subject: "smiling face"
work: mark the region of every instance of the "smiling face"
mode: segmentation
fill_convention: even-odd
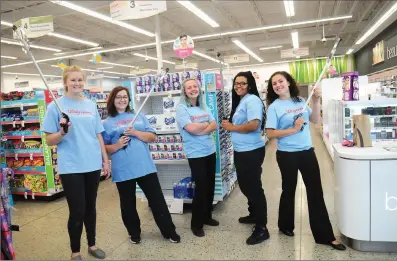
[[[234,85],[234,90],[236,91],[237,95],[241,97],[245,96],[248,92],[248,81],[246,77],[242,76],[238,76],[235,80]]]
[[[196,80],[188,80],[190,81],[186,81],[184,85],[184,90],[186,94],[187,97],[191,100],[196,100],[198,97],[200,93],[200,90],[199,85],[198,85]]]
[[[127,91],[123,90],[122,90],[118,92],[115,97],[114,104],[117,110],[117,111],[121,112],[125,112],[127,107],[129,103],[129,97]]]
[[[290,96],[290,92],[289,88],[290,84],[284,76],[280,74],[277,74],[273,76],[271,80],[272,81],[272,85],[274,92],[280,97]]]
[[[68,92],[72,94],[79,94],[83,91],[84,87],[84,78],[82,72],[77,71],[73,71],[68,74],[65,85],[65,90],[66,88]]]

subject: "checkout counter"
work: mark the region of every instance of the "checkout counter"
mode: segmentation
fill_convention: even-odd
[[[353,147],[345,147],[340,144],[334,144],[335,202],[335,208],[339,229],[342,235],[342,241],[350,247],[360,251],[383,252],[397,252],[397,142],[388,144],[384,143],[377,143],[372,147],[365,148]]]

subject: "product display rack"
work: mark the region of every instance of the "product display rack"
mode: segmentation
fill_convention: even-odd
[[[33,200],[36,196],[49,197],[63,191],[59,176],[57,173],[57,153],[56,146],[48,146],[45,139],[45,134],[40,129],[44,119],[47,104],[51,102],[47,91],[37,90],[25,92],[13,92],[9,94],[2,94],[2,101],[1,105],[2,113],[1,117],[2,133],[4,141],[5,157],[7,166],[13,168],[15,177],[10,180],[11,193],[27,196],[32,196]]]

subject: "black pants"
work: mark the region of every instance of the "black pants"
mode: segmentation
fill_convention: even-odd
[[[241,152],[234,151],[234,158],[237,175],[237,179],[241,190],[243,194],[247,197],[248,201],[250,215],[254,216],[256,220],[256,227],[265,227],[267,224],[267,204],[266,199],[262,185],[261,179],[262,169],[262,164],[264,160],[265,154],[265,146],[251,151]]]
[[[332,228],[324,200],[319,167],[317,159],[313,148],[308,150],[296,152],[289,152],[277,151],[276,157],[282,176],[282,192],[280,200],[278,225],[280,229],[284,229],[292,231],[294,230],[294,216],[295,196],[298,174],[298,170],[300,171],[306,187],[310,224],[313,235],[316,243],[326,244],[335,240]]]
[[[216,154],[214,153],[208,156],[197,158],[189,158],[188,160],[192,175],[192,178],[195,183],[195,192],[192,204],[192,213],[191,228],[199,229],[203,228],[204,223],[212,218],[212,205],[214,198],[215,182],[216,160]]]
[[[71,249],[73,253],[80,252],[81,236],[84,222],[86,231],[88,246],[95,246],[96,232],[96,204],[97,192],[100,179],[100,170],[96,171],[76,174],[66,174],[60,175],[62,184],[64,189],[69,208],[68,230],[70,239]]]
[[[151,209],[156,223],[164,237],[169,237],[175,233],[175,225],[174,225],[170,214],[156,173],[152,173],[139,178],[116,183],[119,192],[121,212],[123,222],[128,232],[131,237],[140,237],[141,232],[139,216],[136,209],[136,182],[144,193]]]

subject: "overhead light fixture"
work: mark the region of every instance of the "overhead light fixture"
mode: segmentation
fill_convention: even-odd
[[[104,78],[118,79],[120,79],[120,77],[112,76],[104,76]]]
[[[241,33],[259,31],[275,28],[288,27],[297,26],[295,25],[313,24],[323,22],[333,21],[340,20],[348,19],[352,18],[352,15],[343,16],[327,18],[318,19],[292,23],[262,27],[232,31],[229,32],[194,36],[191,38],[196,39],[203,39],[215,37],[221,37],[227,35],[237,34]],[[121,47],[101,50],[101,53],[113,52],[148,47],[156,46],[155,42],[151,43],[137,45],[134,45]],[[94,51],[89,51],[91,52],[86,52],[68,55],[63,56],[58,58],[50,58],[36,61],[38,62],[55,61],[53,60],[85,56],[90,55],[97,53]],[[26,62],[10,65],[6,65],[0,67],[5,68],[10,67],[19,66],[27,64],[31,64],[33,62]],[[171,40],[167,41],[160,42],[163,44],[169,43],[173,43],[175,40]]]
[[[63,50],[48,47],[37,45],[31,44],[30,47],[32,48],[45,50],[57,52],[61,52]],[[1,39],[1,43],[4,43],[14,45],[22,46],[22,44],[18,42],[4,39]]]
[[[253,52],[246,46],[238,40],[233,40],[233,43],[236,44],[236,45],[247,53],[258,61],[261,62],[263,62],[263,59],[262,59],[257,55]]]
[[[294,3],[293,1],[288,1],[284,0],[284,5],[287,17],[290,17],[295,16]]]
[[[127,65],[123,64],[114,63],[110,62],[101,61],[100,64],[112,65],[117,66],[131,68],[136,68],[136,66]],[[88,60],[91,62],[93,62],[93,60]]]
[[[158,60],[157,58],[145,55],[138,53],[134,53],[133,55],[135,56],[142,57],[146,59],[154,60]],[[162,60],[164,64],[165,63],[171,64],[175,65],[177,63],[166,60]]]
[[[354,50],[355,49],[350,49],[346,52],[346,56],[347,55],[351,54]]]
[[[51,1],[51,2],[71,9],[99,19],[122,27],[138,33],[140,33],[150,37],[154,37],[156,35],[155,34],[127,23],[121,21],[115,20],[110,17],[88,9],[70,2],[56,0],[58,1]]]
[[[83,68],[85,69],[80,69],[84,71],[95,72],[102,72],[111,74],[122,75],[130,75],[130,76],[134,74],[127,73],[123,73],[111,71],[107,71],[94,69],[87,69]]]
[[[47,35],[63,39],[71,41],[76,42],[87,45],[94,47],[96,47],[100,44],[92,42],[84,40],[83,40],[76,38],[61,34],[52,32],[51,32],[47,34]]]
[[[103,67],[101,68],[97,68],[98,70],[102,70],[111,69],[115,67]]]
[[[87,51],[96,50],[103,49],[103,47],[99,46],[97,47],[95,47],[83,50],[76,51],[64,52],[54,53],[53,55],[57,56],[64,55],[73,54],[77,54],[79,52],[83,51]]]
[[[279,46],[266,47],[262,47],[258,49],[260,50],[265,50],[276,49],[284,47],[281,45]]]
[[[8,75],[12,75],[27,76],[40,76],[40,74],[23,73],[10,72],[2,72],[3,74]],[[42,76],[49,77],[56,77],[60,78],[63,76],[55,75],[44,75]]]
[[[193,53],[194,54],[202,57],[215,62],[218,63],[225,65],[229,65],[227,63],[221,62],[221,61],[207,55],[194,50]]]
[[[1,20],[1,25],[10,26],[8,27],[13,27],[13,24],[12,23]]]
[[[1,55],[1,58],[8,59],[16,60],[17,58],[18,57],[9,56],[5,56]]]
[[[372,27],[371,25],[370,29],[356,42],[357,45],[360,44],[372,34],[375,30],[391,16],[397,9],[397,2],[378,20]]]
[[[200,9],[198,8],[189,1],[184,1],[176,1],[190,11],[202,20],[208,24],[213,27],[219,27],[219,24],[217,23],[206,14]]]
[[[293,46],[294,49],[298,49],[299,47],[299,43],[298,32],[293,32],[291,33]]]

